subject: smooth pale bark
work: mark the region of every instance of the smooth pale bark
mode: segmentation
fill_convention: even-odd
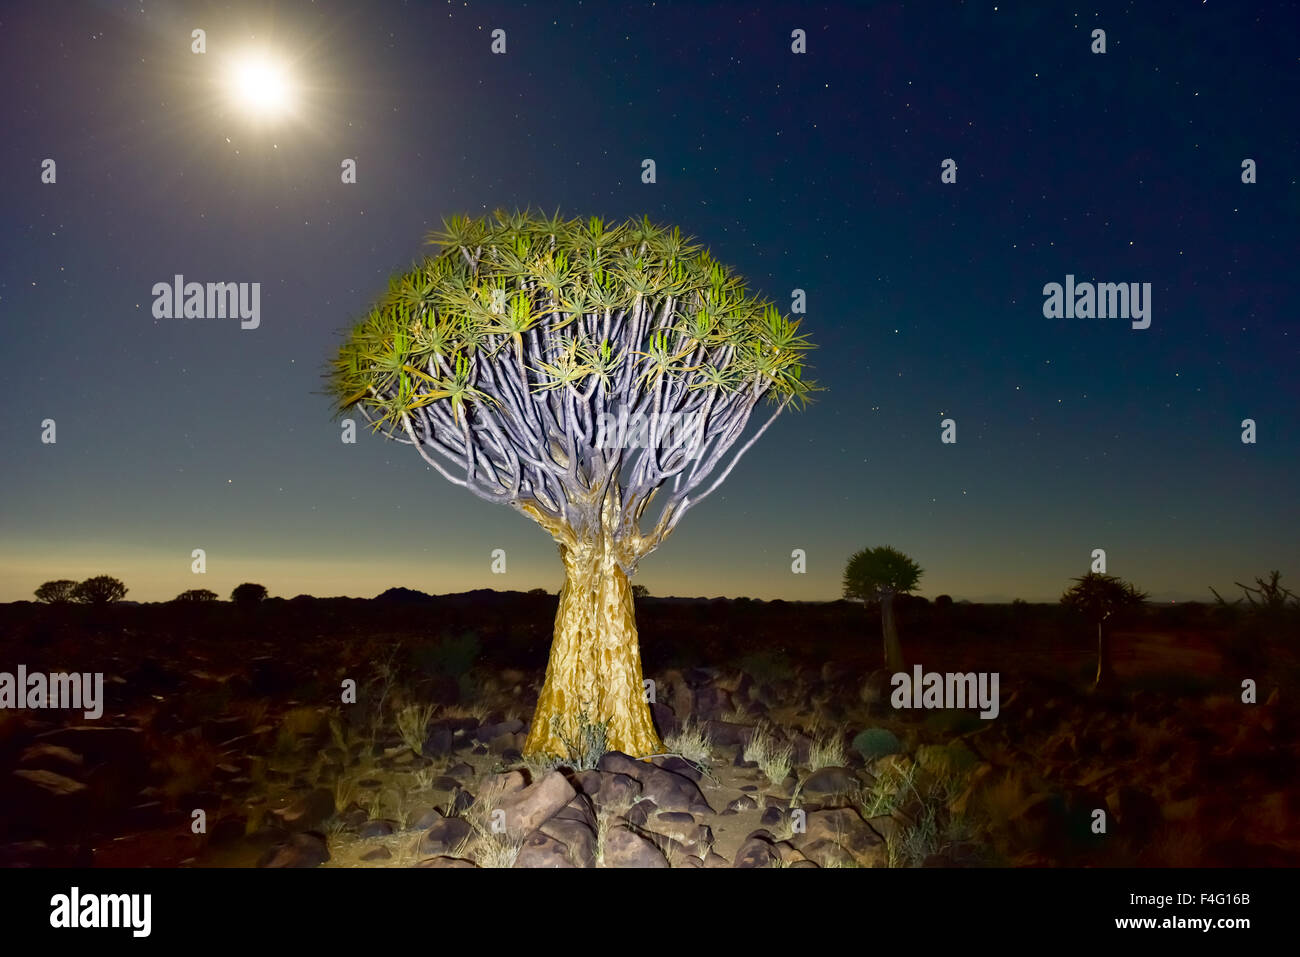
[[[886,665],[887,669],[895,673],[902,671],[904,666],[900,643],[896,627],[892,604],[894,595],[886,592],[881,599],[882,627]]]
[[[622,566],[618,546],[605,540],[591,544],[560,544],[567,579],[561,591],[546,676],[523,753],[527,756],[573,757],[563,737],[580,741],[579,713],[585,712],[590,723],[606,722],[606,749],[620,751],[635,757],[661,753],[664,748],[653,725],[645,695],[631,586]]]

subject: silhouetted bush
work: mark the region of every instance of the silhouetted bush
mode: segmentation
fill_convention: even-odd
[[[252,583],[244,583],[237,586],[231,593],[231,600],[241,606],[256,606],[267,598],[268,591],[263,585]]]
[[[128,590],[120,580],[107,575],[100,575],[85,580],[77,584],[72,592],[72,599],[80,604],[97,605],[106,605],[120,601],[126,594]]]
[[[49,604],[65,604],[74,600],[74,595],[78,582],[74,580],[49,580],[36,589],[35,596],[38,601]]]

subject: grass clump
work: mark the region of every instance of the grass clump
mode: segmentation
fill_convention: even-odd
[[[781,736],[765,724],[757,726],[743,750],[743,760],[756,762],[759,768],[772,784],[779,785],[788,777],[793,765],[793,745],[784,742]]]
[[[681,755],[685,759],[697,765],[710,765],[712,757],[712,743],[706,729],[689,718],[676,733],[666,737],[665,744],[668,751]]]
[[[423,747],[427,736],[427,729],[436,709],[434,705],[407,704],[396,711],[397,730],[404,744],[417,755],[422,756]]]

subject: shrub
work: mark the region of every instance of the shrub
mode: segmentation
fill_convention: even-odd
[[[124,597],[128,590],[120,580],[107,575],[100,575],[85,580],[77,584],[72,591],[73,600],[83,604],[102,605],[118,602]]]
[[[256,605],[266,599],[268,593],[266,588],[260,584],[250,583],[244,583],[237,586],[231,593],[231,601],[243,606]]]
[[[218,599],[218,595],[214,592],[208,589],[191,589],[181,593],[174,598],[172,602],[183,603],[193,603],[214,602]]]
[[[876,727],[864,730],[853,739],[851,746],[863,756],[865,760],[870,761],[891,754],[902,753],[901,743],[893,733],[883,728]]]
[[[789,656],[782,651],[777,650],[763,649],[743,656],[738,663],[741,671],[750,675],[756,680],[764,683],[792,677],[794,670]]]
[[[415,646],[411,653],[412,664],[429,676],[459,679],[467,675],[477,662],[482,652],[481,644],[477,634],[471,630],[455,635],[443,636],[440,640]]]
[[[65,604],[74,600],[74,594],[79,582],[72,580],[53,580],[44,583],[36,589],[35,596],[39,602],[51,604]]]
[[[552,728],[564,744],[568,752],[568,764],[576,771],[594,770],[607,750],[607,740],[608,722],[592,723],[585,709],[578,712],[576,720],[578,726],[576,735],[570,737],[562,728],[560,715],[555,715],[552,719]]]

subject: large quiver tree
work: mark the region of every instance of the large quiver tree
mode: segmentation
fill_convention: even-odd
[[[499,212],[491,219],[452,218],[429,240],[442,250],[391,279],[388,293],[352,331],[334,362],[333,387],[341,411],[357,408],[377,429],[415,448],[432,469],[485,500],[510,505],[544,527],[557,542],[565,571],[546,676],[524,753],[568,757],[591,725],[604,726],[606,747],[638,756],[662,751],[645,698],[630,583],[639,561],[662,543],[689,510],[718,488],[739,459],[787,405],[805,401],[813,386],[803,378],[803,353],[811,347],[794,322],[768,302],[746,295],[742,281],[679,233],[634,220],[621,225]],[[766,398],[772,405],[739,446],[754,410]]]

